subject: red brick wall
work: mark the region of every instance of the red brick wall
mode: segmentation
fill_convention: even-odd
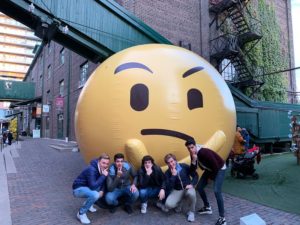
[[[178,46],[181,40],[187,46],[190,42],[191,50],[204,57],[209,60],[208,42],[209,38],[208,25],[210,20],[208,10],[208,1],[190,0],[156,0],[152,1],[146,0],[125,0],[117,2],[123,5],[126,9],[134,14],[139,18],[174,44]]]
[[[293,40],[292,22],[291,17],[291,4],[290,0],[268,0],[269,5],[270,3],[274,5],[277,20],[279,24],[281,31],[281,35],[280,33],[281,38],[282,50],[283,55],[287,57],[288,61],[288,67],[290,68],[294,68],[294,61]],[[292,91],[296,91],[296,87],[295,72],[293,71],[291,72],[287,72],[286,75],[289,81],[289,90]],[[290,102],[292,101],[291,97],[290,99],[289,98]]]

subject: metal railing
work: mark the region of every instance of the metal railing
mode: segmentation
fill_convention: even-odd
[[[210,39],[211,53],[212,56],[216,55],[220,55],[220,57],[226,58],[226,55],[232,54],[235,52],[237,52],[237,37],[233,35],[229,34],[224,34],[220,36],[211,40]],[[223,57],[222,55],[223,53]]]

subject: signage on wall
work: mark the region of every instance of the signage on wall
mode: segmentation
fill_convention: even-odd
[[[35,111],[36,118],[40,118],[42,113],[41,114],[42,110],[42,105],[41,104],[37,104],[36,109],[36,113]]]
[[[64,106],[64,98],[62,97],[56,97],[55,106],[56,104],[56,109],[58,110],[62,110]]]
[[[49,105],[45,104],[47,105],[43,105],[43,113],[49,113],[50,109]]]
[[[5,81],[5,89],[8,90],[12,89],[12,82],[10,81]]]

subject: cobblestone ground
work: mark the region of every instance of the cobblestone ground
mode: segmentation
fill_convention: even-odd
[[[80,224],[76,218],[76,214],[83,200],[79,199],[73,197],[71,188],[73,180],[81,171],[86,166],[80,153],[66,152],[60,152],[49,147],[49,145],[57,141],[49,139],[28,139],[22,142],[22,149],[19,151],[20,157],[14,159],[18,173],[8,175],[8,184],[13,225],[52,225],[56,224],[61,225]],[[215,199],[211,190],[208,190],[208,195],[214,211],[213,215],[196,215],[196,221],[192,223],[187,223],[185,214],[175,214],[174,212],[164,213],[161,212],[153,206],[148,206],[148,214],[142,215],[139,210],[139,204],[135,204],[135,210],[132,215],[128,215],[120,207],[114,215],[104,209],[100,209],[95,213],[88,215],[93,224],[110,225],[126,225],[130,224],[143,225],[168,225],[197,224],[206,225],[215,224],[218,217]],[[300,215],[291,214],[254,203],[225,194],[224,198],[226,213],[226,217],[228,224],[236,225],[239,224],[239,218],[252,213],[257,213],[266,221],[268,225],[290,225],[300,224]],[[198,201],[197,208],[201,208],[201,201]]]

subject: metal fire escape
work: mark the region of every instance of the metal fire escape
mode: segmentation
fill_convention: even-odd
[[[262,74],[262,70],[255,66],[255,61],[250,57],[249,53],[262,37],[260,30],[260,21],[252,17],[247,7],[248,0],[210,0],[210,12],[214,14],[214,18],[210,25],[216,24],[216,35],[217,37],[211,40],[211,61],[214,61],[217,67],[221,73],[231,64],[234,68],[236,74],[223,78],[234,86],[242,90],[251,87],[252,94],[264,84]],[[229,62],[221,68],[221,63],[226,58]]]

